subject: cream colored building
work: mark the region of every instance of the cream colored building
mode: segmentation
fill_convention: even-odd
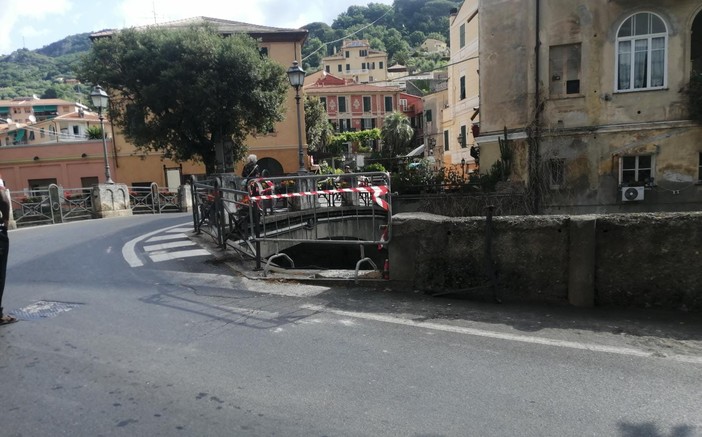
[[[433,165],[436,170],[452,163],[444,161],[444,156],[447,151],[446,146],[451,144],[449,138],[445,138],[444,132],[444,111],[447,111],[448,101],[448,90],[445,89],[426,95],[422,97],[424,112],[424,142],[425,148],[423,154]]]
[[[702,205],[702,126],[689,119],[685,90],[690,81],[692,69],[702,58],[702,4],[697,0],[671,0],[643,1],[613,0],[602,2],[580,0],[480,1],[480,128],[481,172],[485,172],[500,156],[498,140],[506,126],[513,156],[511,181],[520,182],[538,196],[534,197],[536,211],[573,213],[699,210]]]
[[[5,123],[19,123],[30,124],[68,114],[86,110],[87,107],[77,102],[72,102],[61,99],[41,99],[35,96],[29,97],[20,97],[9,100],[0,100],[0,122]]]
[[[369,83],[386,81],[388,77],[387,72],[387,53],[380,51],[371,49],[368,40],[344,40],[341,49],[334,55],[322,58],[322,66],[323,70],[338,77],[349,79],[353,79],[356,83]]]
[[[448,46],[445,42],[435,39],[431,38],[427,38],[420,46],[420,50],[429,53],[438,53],[442,54],[450,52]]]
[[[470,155],[470,148],[475,144],[473,125],[480,123],[478,114],[480,105],[479,82],[478,78],[479,68],[478,51],[480,47],[478,35],[479,18],[478,11],[478,0],[466,0],[458,11],[451,12],[450,21],[450,60],[448,68],[448,89],[447,101],[443,109],[442,124],[441,129],[442,133],[443,157],[444,166],[454,166],[464,162],[471,168],[475,166],[474,160]]]

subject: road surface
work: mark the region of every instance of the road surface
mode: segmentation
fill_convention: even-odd
[[[599,309],[594,310],[477,302],[458,298],[432,298],[412,290],[347,287],[252,279],[237,274],[211,254],[212,248],[193,238],[188,213],[95,220],[11,231],[9,274],[4,301],[5,309],[23,319],[19,323],[0,327],[0,436],[453,436],[702,436],[702,326],[699,315]]]

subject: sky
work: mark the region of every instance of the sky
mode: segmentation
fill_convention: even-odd
[[[0,55],[7,55],[18,49],[25,48],[34,50],[60,40],[70,35],[107,29],[118,29],[199,16],[203,16],[266,26],[286,28],[297,28],[312,22],[323,22],[331,25],[334,19],[352,5],[364,6],[371,2],[391,5],[393,0],[165,0],[37,0],[29,2],[10,0],[0,0]]]

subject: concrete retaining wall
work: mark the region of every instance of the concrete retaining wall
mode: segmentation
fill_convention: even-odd
[[[702,310],[702,213],[673,213],[665,214],[590,215],[584,216],[502,216],[493,218],[490,254],[498,279],[498,286],[503,299],[570,303],[577,306],[610,305]],[[391,280],[406,282],[413,287],[432,292],[463,290],[468,294],[486,294],[473,287],[490,284],[486,266],[486,217],[452,218],[422,213],[406,213],[393,216],[392,239],[389,246]]]

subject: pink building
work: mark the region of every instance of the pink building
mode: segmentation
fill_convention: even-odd
[[[105,165],[103,151],[103,145],[101,140],[91,140],[82,142],[64,143],[59,146],[54,144],[28,145],[16,147],[4,147],[0,149],[0,173],[7,187],[14,192],[26,188],[33,189],[44,188],[53,183],[68,188],[77,188],[88,187],[104,181]],[[116,173],[117,168],[114,159],[110,159],[110,166],[113,178],[117,177]],[[106,144],[111,147],[111,139]]]
[[[421,97],[405,93],[399,87],[389,86],[379,86],[367,84],[358,84],[352,81],[329,74],[323,74],[314,82],[305,86],[305,93],[310,96],[318,97],[325,107],[329,119],[337,132],[358,131],[382,127],[385,117],[395,111],[399,111],[408,116],[420,140],[422,135],[422,111],[423,106]]]

